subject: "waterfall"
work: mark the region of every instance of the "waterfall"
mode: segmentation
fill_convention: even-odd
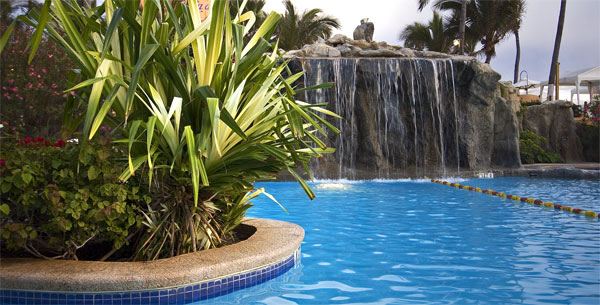
[[[329,132],[325,140],[328,145],[336,148],[336,153],[310,163],[311,171],[315,177],[335,179],[394,178],[418,176],[434,173],[445,175],[448,170],[460,170],[460,111],[456,91],[454,65],[450,59],[380,58],[346,58],[308,59],[302,60],[302,67],[305,71],[304,86],[312,86],[326,82],[334,82],[334,88],[306,92],[303,97],[310,103],[328,103],[327,108],[341,115],[342,119],[327,117],[340,131],[339,135]]]

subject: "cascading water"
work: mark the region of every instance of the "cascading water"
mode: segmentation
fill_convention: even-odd
[[[410,176],[422,176],[432,173],[443,175],[449,170],[454,171],[460,169],[459,109],[454,78],[454,66],[451,59],[382,58],[340,58],[318,59],[302,59],[302,68],[306,71],[303,82],[306,87],[333,81],[334,88],[306,92],[304,97],[310,103],[328,103],[327,108],[339,114],[343,119],[328,118],[340,131],[339,135],[330,132],[327,137],[330,146],[337,148],[335,154],[313,162],[310,167],[315,177],[332,179],[395,178]]]

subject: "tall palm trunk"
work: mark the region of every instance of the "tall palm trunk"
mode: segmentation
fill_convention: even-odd
[[[459,29],[459,41],[460,39],[459,51],[460,55],[464,55],[465,43],[465,34],[467,6],[467,1],[469,0],[461,0],[461,11]]]
[[[549,90],[548,95],[548,100],[552,100],[554,96],[553,95],[554,86],[556,83],[556,67],[558,60],[561,41],[564,24],[566,5],[567,0],[561,0],[561,4],[558,24],[553,53],[551,66],[549,78],[548,83],[549,84],[548,89]]]
[[[514,32],[516,44],[516,54],[513,83],[516,83],[518,80],[519,73],[520,55],[521,52],[520,47],[519,30],[517,27]]]

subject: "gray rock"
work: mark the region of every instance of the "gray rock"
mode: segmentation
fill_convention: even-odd
[[[374,29],[374,25],[373,23],[368,21],[368,18],[364,18],[366,19],[361,20],[361,25],[357,26],[353,33],[353,36],[354,40],[364,40],[370,43],[373,39]]]
[[[507,168],[519,168],[521,164],[519,153],[519,122],[516,114],[511,105],[511,100],[506,100],[502,97],[498,97],[495,102],[494,119],[494,146],[491,159],[493,164],[499,166]]]
[[[362,50],[358,52],[359,56],[364,57],[399,57],[399,53],[393,50],[387,49],[376,49],[374,50]]]
[[[331,45],[332,46],[336,46],[345,44],[351,41],[351,39],[344,35],[340,34],[337,34],[327,40],[327,44]]]
[[[543,103],[540,105],[530,106],[524,114],[522,125],[524,130],[530,130],[539,135],[545,137],[547,141],[543,146],[545,150],[557,153],[567,162],[579,162],[584,160],[582,145],[576,131],[576,123],[574,119],[571,107],[572,103],[565,101],[552,101]]]
[[[310,57],[337,57],[341,56],[341,52],[334,48],[326,44],[322,43],[317,43],[303,47],[304,55]]]

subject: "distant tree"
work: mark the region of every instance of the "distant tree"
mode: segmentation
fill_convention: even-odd
[[[460,2],[460,14],[458,14],[459,18],[458,17],[459,24],[458,39],[460,40],[459,51],[461,55],[465,53],[466,44],[467,40],[465,34],[466,22],[467,6],[470,0],[437,0],[433,6],[439,9],[443,6],[441,5],[448,2]],[[431,0],[418,0],[419,7],[418,8],[421,12],[430,1]]]
[[[300,49],[303,45],[313,43],[320,38],[326,39],[330,37],[334,28],[339,29],[341,24],[337,18],[323,15],[323,11],[320,9],[305,10],[300,16],[296,11],[296,9],[290,0],[284,0],[283,2],[286,10],[278,26],[277,35],[279,39],[279,46],[285,50]]]
[[[476,40],[482,45],[481,49],[472,53],[475,55],[481,55],[485,56],[485,62],[489,64],[491,60],[495,55],[495,46],[514,32],[515,27],[520,21],[524,12],[524,0],[510,0],[500,1],[478,0],[471,0],[468,5],[467,10],[467,18],[466,41],[472,40]],[[460,14],[461,4],[451,1],[447,1],[439,5],[441,9],[453,11],[453,17],[449,19],[453,21],[457,19],[455,16]]]
[[[551,65],[550,73],[548,83],[549,85],[548,100],[552,100],[554,92],[553,93],[553,88],[556,83],[556,66],[558,62],[559,53],[562,36],[563,29],[566,10],[566,6],[567,0],[561,0],[561,4],[557,29]]]
[[[412,25],[408,25],[400,34],[400,39],[404,41],[404,46],[407,47],[419,50],[425,50],[449,53],[451,49],[453,37],[448,33],[446,25],[441,15],[436,11],[434,11],[433,19],[426,24],[416,22]]]
[[[521,26],[522,20],[522,15],[524,14],[525,10],[525,1],[523,0],[521,3],[523,7],[519,10],[521,10],[521,15],[515,20],[514,21],[513,28],[511,31],[515,37],[516,49],[515,65],[514,72],[513,83],[517,83],[519,76],[520,52],[521,54],[519,31]]]

